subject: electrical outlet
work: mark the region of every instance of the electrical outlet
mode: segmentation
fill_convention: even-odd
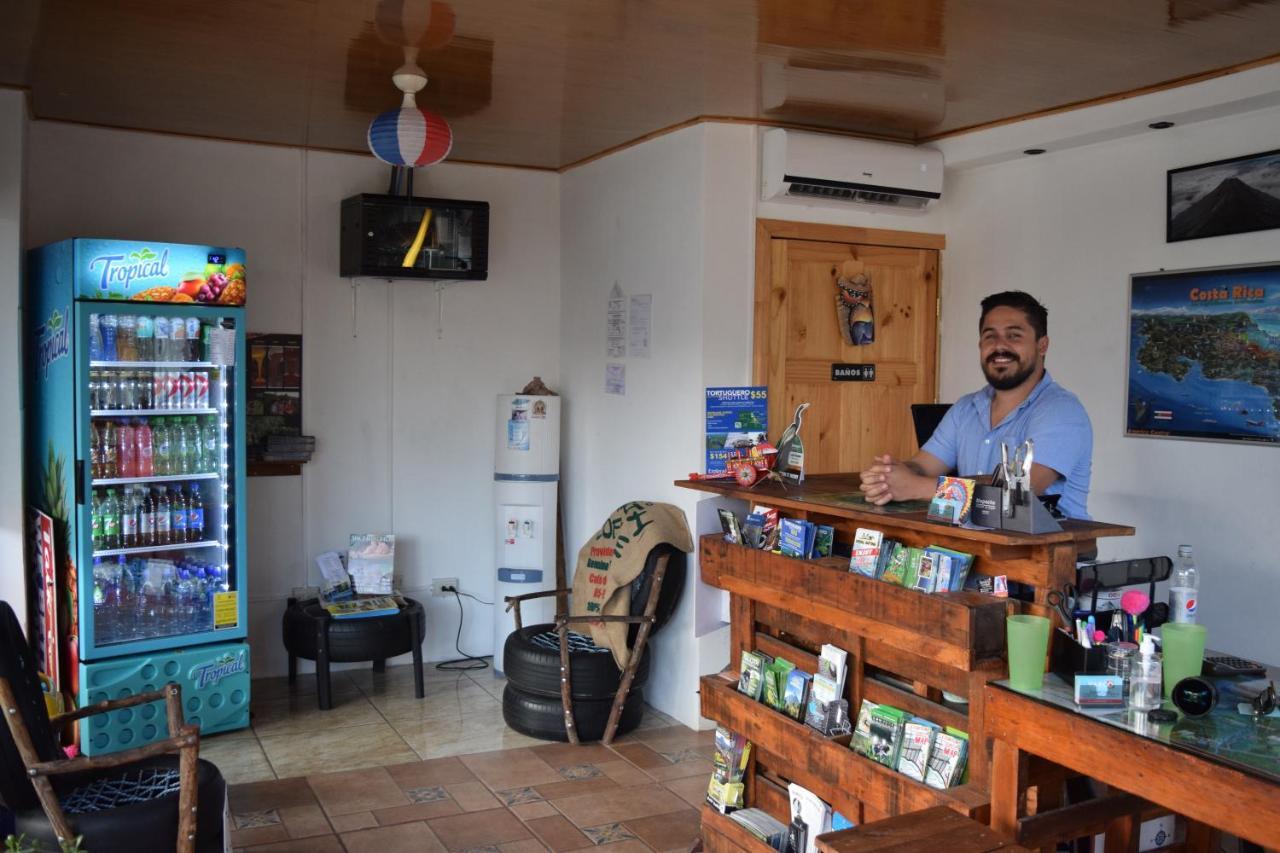
[[[432,596],[440,597],[441,596],[452,595],[452,592],[446,591],[445,587],[451,587],[456,590],[458,587],[458,578],[454,577],[432,578],[430,590]]]

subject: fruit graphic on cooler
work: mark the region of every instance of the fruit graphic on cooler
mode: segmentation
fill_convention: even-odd
[[[184,277],[178,288],[178,292],[186,295],[196,300],[202,288],[206,287],[206,279],[198,273],[194,272],[188,272]]]

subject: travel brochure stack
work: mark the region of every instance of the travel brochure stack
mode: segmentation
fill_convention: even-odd
[[[952,727],[943,728],[932,722],[886,704],[878,704],[863,699],[850,747],[857,753],[935,788],[948,788],[963,782],[967,767],[968,734]]]
[[[353,534],[350,539],[351,547],[346,556],[345,565],[342,555],[335,551],[326,552],[315,557],[322,577],[319,599],[323,607],[336,619],[365,618],[398,613],[400,607],[399,598],[392,590],[392,574],[394,558],[394,536],[387,534]]]
[[[721,812],[726,814],[743,806],[744,785],[743,781],[752,745],[741,735],[721,726],[716,729],[713,773],[708,787],[707,802]]]
[[[824,645],[819,660],[819,672],[812,674],[796,668],[794,664],[781,657],[772,658],[761,651],[744,651],[741,657],[738,690],[754,700],[759,701],[797,721],[802,722],[827,736],[849,732],[847,701],[842,699],[847,669],[847,652],[831,645]]]
[[[960,591],[964,588],[974,561],[973,555],[934,545],[918,548],[885,537],[881,531],[858,527],[855,534],[849,571],[927,593]]]
[[[964,589],[966,584],[990,592],[994,590],[978,587],[978,578],[968,581],[974,559],[973,555],[936,545],[920,548],[885,538],[882,532],[872,529],[858,528],[852,545],[849,570],[868,577],[876,578],[925,593],[954,592]],[[756,505],[742,523],[730,509],[720,508],[718,512],[726,541],[791,557],[806,559],[831,556],[835,547],[833,527],[805,520],[780,517],[778,510]]]

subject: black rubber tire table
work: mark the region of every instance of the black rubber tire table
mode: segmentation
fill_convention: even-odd
[[[411,651],[413,661],[416,698],[425,696],[421,645],[425,638],[425,613],[420,603],[410,598],[397,614],[353,619],[335,619],[314,599],[298,600],[290,597],[282,622],[283,641],[288,654],[288,683],[295,684],[298,657],[315,661],[318,701],[320,710],[329,710],[332,706],[330,663],[372,661],[374,672],[384,672],[386,659]]]

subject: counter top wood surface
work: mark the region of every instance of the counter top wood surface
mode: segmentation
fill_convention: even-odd
[[[948,536],[1000,546],[1035,546],[1069,542],[1086,543],[1105,537],[1134,535],[1133,526],[1090,521],[1062,520],[1063,532],[1029,534],[1013,531],[973,529],[942,524],[927,520],[925,511],[877,507],[865,502],[860,492],[860,476],[856,474],[821,474],[808,476],[802,484],[785,486],[775,481],[764,481],[751,488],[742,487],[733,479],[676,480],[675,486],[747,500],[777,508],[848,519],[873,525],[889,526],[931,533],[945,531]]]

